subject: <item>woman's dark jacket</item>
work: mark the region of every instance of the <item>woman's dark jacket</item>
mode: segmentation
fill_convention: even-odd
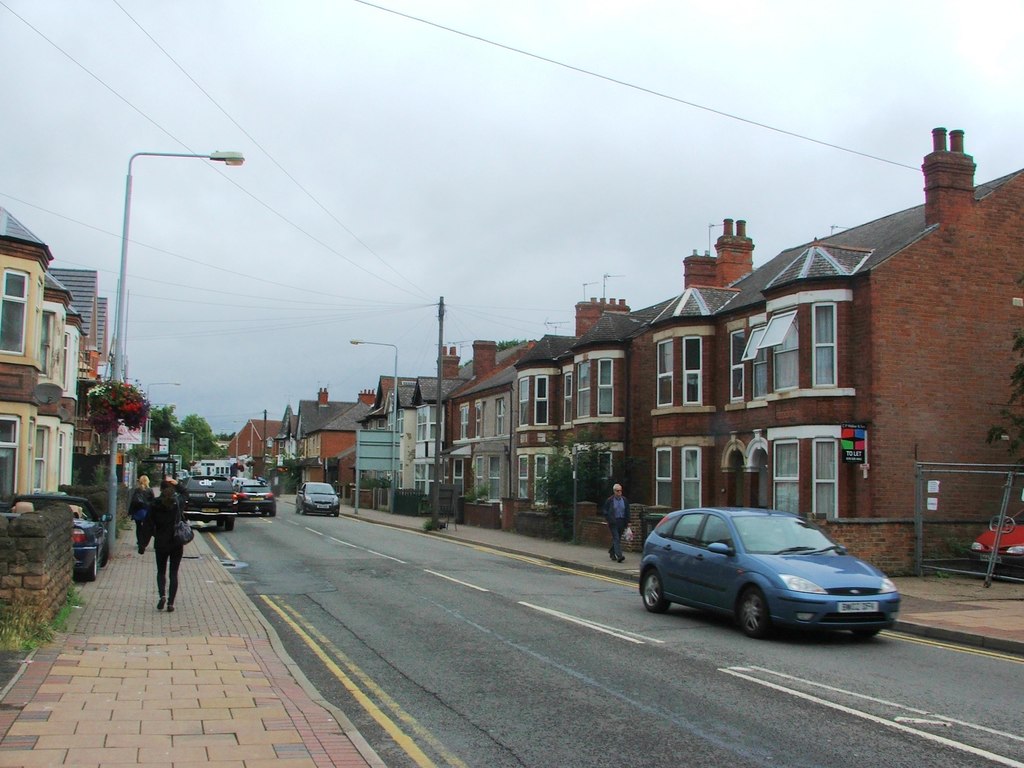
[[[181,501],[179,495],[171,489],[169,493],[164,492],[151,504],[149,513],[144,523],[144,529],[147,539],[151,538],[156,551],[170,553],[175,550],[182,551],[184,545],[174,542],[174,530],[175,524],[181,517]]]

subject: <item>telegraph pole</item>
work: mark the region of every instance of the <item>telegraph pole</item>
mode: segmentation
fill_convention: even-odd
[[[437,371],[437,409],[435,435],[434,462],[434,481],[432,487],[432,520],[433,530],[437,530],[439,523],[440,487],[441,475],[441,453],[443,364],[445,351],[443,342],[444,312],[444,298],[440,296],[438,317],[439,321]]]

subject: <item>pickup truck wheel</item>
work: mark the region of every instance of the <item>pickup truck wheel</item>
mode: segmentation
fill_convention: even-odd
[[[231,518],[224,521],[224,527],[225,531],[231,531],[234,529],[235,519]]]

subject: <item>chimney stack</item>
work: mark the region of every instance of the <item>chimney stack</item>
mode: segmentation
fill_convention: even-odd
[[[735,235],[733,231],[733,219],[725,219],[723,223],[723,233],[716,242],[715,246],[718,260],[716,272],[716,287],[726,287],[753,271],[753,255],[754,246],[752,240],[746,236],[746,220],[739,220],[735,222],[736,226]]]
[[[974,201],[974,174],[976,167],[972,157],[964,153],[963,130],[949,131],[950,147],[947,151],[946,143],[947,133],[945,127],[932,130],[933,151],[925,156],[922,168],[925,179],[925,223],[930,226],[936,224],[945,225],[954,223],[958,218],[972,208]]]
[[[474,378],[479,380],[487,377],[496,369],[496,363],[497,343],[493,341],[477,340],[473,342],[473,368]]]
[[[610,313],[628,314],[631,310],[624,300],[612,298],[607,300],[603,298],[599,300],[592,296],[588,302],[580,302],[576,304],[575,333],[576,338],[582,336],[594,326],[603,314]]]
[[[460,356],[457,354],[456,347],[443,347],[442,362],[442,379],[453,379],[458,377],[459,370]]]
[[[366,405],[373,406],[376,400],[376,395],[375,391],[371,389],[359,391],[358,398],[359,402]]]
[[[319,406],[325,406],[329,403],[328,394],[328,388],[320,388],[318,392],[318,396],[317,400]]]

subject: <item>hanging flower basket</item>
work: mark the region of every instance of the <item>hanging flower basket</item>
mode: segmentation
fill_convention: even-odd
[[[149,404],[142,392],[129,383],[108,381],[94,387],[87,393],[87,399],[89,414],[88,418],[93,428],[102,433],[115,432],[120,422],[130,429],[141,429],[149,412]]]

